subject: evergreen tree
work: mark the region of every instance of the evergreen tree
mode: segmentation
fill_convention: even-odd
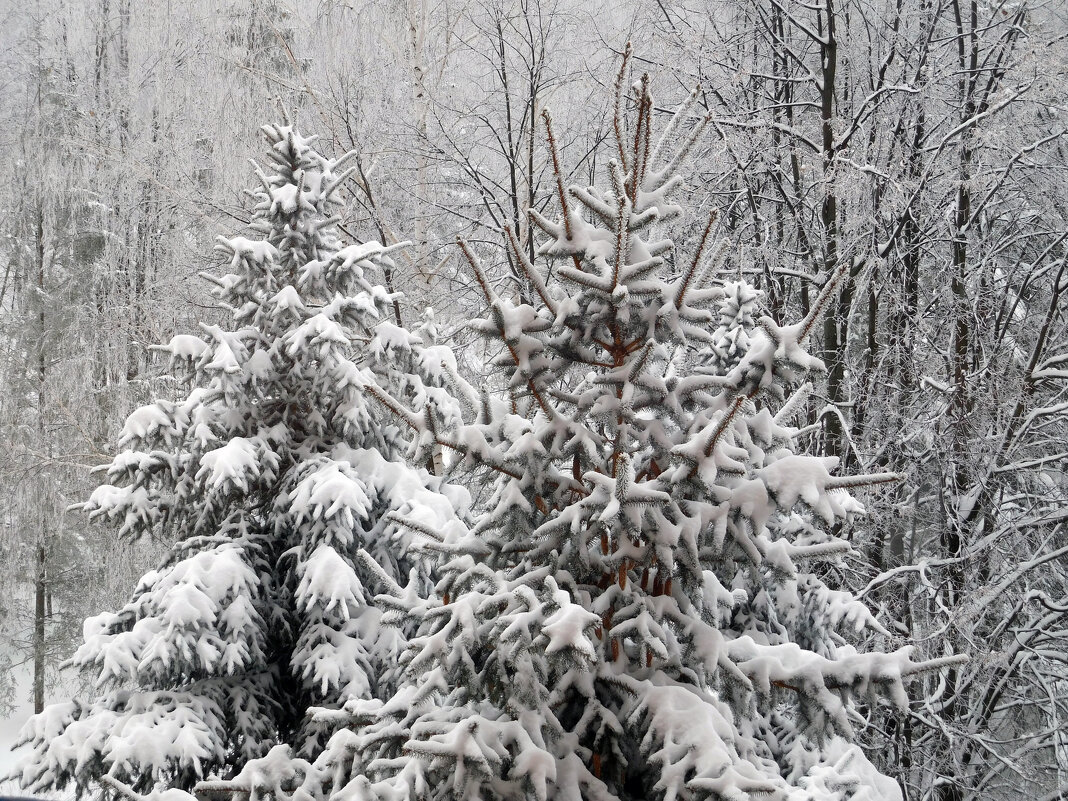
[[[821,580],[822,566],[850,549],[835,529],[863,510],[848,490],[896,480],[894,475],[834,476],[837,461],[796,452],[798,429],[789,425],[806,391],[801,377],[824,366],[802,347],[844,274],[831,275],[808,317],[789,327],[750,315],[758,294],[744,283],[721,283],[716,270],[728,247],[711,247],[714,214],[704,226],[694,254],[679,253],[664,228],[683,212],[671,199],[683,182],[676,171],[705,124],[692,118],[696,92],[654,141],[653,104],[645,78],[629,93],[626,61],[617,80],[616,157],[609,165],[610,189],[564,187],[549,117],[545,116],[561,211],[558,222],[531,211],[532,221],[548,236],[538,254],[554,264],[552,286],[510,235],[513,256],[523,267],[538,308],[499,296],[470,245],[460,244],[489,307],[473,327],[500,347],[493,364],[503,373],[510,397],[500,401],[453,380],[469,416],[451,429],[427,425],[442,415],[413,413],[378,389],[373,390],[427,445],[433,441],[495,476],[493,495],[476,525],[460,539],[426,542],[448,554],[432,599],[413,603],[395,589],[396,615],[422,621],[406,655],[407,681],[387,703],[350,701],[342,712],[350,720],[315,764],[302,765],[291,780],[317,797],[373,799],[598,799],[889,799],[899,796],[896,783],[878,774],[852,740],[856,701],[905,704],[905,677],[940,663],[913,663],[906,647],[889,653],[858,653],[848,638],[864,627],[889,636],[861,603]],[[626,130],[623,111],[630,100],[637,120]]]
[[[755,326],[755,313],[762,294],[745,281],[736,281],[723,284],[723,296],[717,303],[719,323],[707,348],[700,354],[696,371],[707,375],[726,375],[740,362],[750,347],[750,335]]]
[[[95,676],[100,695],[93,700],[54,704],[31,720],[22,734],[32,754],[20,777],[26,789],[62,788],[72,782],[79,795],[104,774],[141,791],[161,783],[186,789],[209,774],[228,775],[280,742],[313,757],[333,730],[308,714],[310,708],[339,708],[352,698],[390,697],[396,687],[398,658],[405,645],[404,629],[384,627],[372,597],[382,582],[428,593],[428,561],[409,550],[409,536],[388,519],[391,512],[415,517],[426,527],[447,532],[467,502],[466,493],[404,463],[398,429],[366,390],[377,383],[409,403],[448,409],[441,375],[452,354],[387,321],[395,297],[371,279],[374,271],[391,268],[390,249],[375,242],[342,246],[335,231],[345,160],[325,158],[290,122],[263,128],[270,148],[268,171],[255,168],[259,183],[250,235],[218,239],[227,272],[210,278],[222,308],[232,315],[233,328],[204,324],[205,337],[179,335],[163,348],[177,377],[191,378],[194,388],[180,401],[159,400],[129,415],[105,482],[83,506],[90,514],[114,521],[125,535],[178,541],[158,570],[146,574],[124,608],[89,619],[73,664]]]

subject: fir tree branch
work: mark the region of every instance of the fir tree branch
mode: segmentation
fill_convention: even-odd
[[[904,666],[901,670],[901,676],[907,676],[937,670],[948,667],[956,667],[970,662],[970,657],[965,654],[958,654],[949,656],[936,658],[916,663],[910,661],[908,665]]]
[[[508,339],[502,324],[498,321],[498,335],[512,357],[516,372],[522,376],[532,395],[546,415],[551,419],[556,417],[555,409],[547,402],[531,376],[524,374],[520,369],[521,360],[516,348]],[[500,314],[500,300],[490,285],[476,257],[465,240],[457,239],[458,243],[464,255],[475,274],[476,278],[488,301],[492,310]]]
[[[496,305],[499,299],[496,293],[492,288],[477,258],[471,250],[466,240],[458,237],[457,242],[465,258],[471,267],[477,282],[487,302],[491,307]]]
[[[710,457],[714,449],[719,440],[728,428],[736,415],[748,398],[745,396],[738,396],[733,402],[729,410],[723,415],[714,431],[704,449],[704,456]],[[690,475],[695,474],[697,469],[696,463]]]
[[[630,208],[626,194],[624,179],[620,166],[613,162],[610,166],[616,189],[617,216],[615,223],[615,233],[616,239],[610,292],[614,292],[619,285],[620,272],[628,257]]]
[[[813,390],[813,386],[811,382],[807,382],[791,394],[789,398],[774,416],[773,420],[777,424],[783,424],[789,416],[798,411],[808,398]]]
[[[511,250],[545,306],[555,318],[557,314],[556,305],[549,293],[545,284],[540,275],[524,253],[511,226],[504,227]]]
[[[700,84],[694,88],[686,100],[676,109],[671,118],[658,140],[649,163],[653,165],[658,163],[669,145],[685,115],[692,109],[698,99],[701,88]]]
[[[628,171],[627,156],[625,141],[625,131],[623,119],[623,109],[625,94],[625,84],[632,52],[632,45],[629,40],[625,47],[620,67],[615,83],[615,100],[613,118],[613,126],[620,162],[623,166],[624,172]]]
[[[234,781],[220,780],[205,780],[197,783],[194,787],[193,794],[200,801],[205,801],[209,798],[217,798],[223,801],[236,801],[240,795],[250,796],[254,789],[249,785]]]
[[[833,476],[828,479],[825,485],[826,489],[851,489],[876,486],[891,483],[895,483],[905,480],[906,475],[897,473],[885,473],[881,474],[871,474],[847,476]]]
[[[403,588],[378,563],[363,547],[356,552],[356,557],[364,567],[376,577],[386,589],[387,593],[396,598],[402,598],[405,593]],[[389,512],[384,519],[415,530],[421,533],[426,533],[422,528],[416,528],[395,512]]]
[[[102,774],[97,779],[98,784],[113,790],[131,801],[146,801],[145,796],[138,793],[131,787],[108,774]]]
[[[674,302],[675,308],[681,308],[687,293],[696,276],[712,230],[719,213],[718,208],[713,208],[710,212],[708,221],[704,229],[692,262],[689,268],[681,280]]]
[[[426,430],[422,420],[416,415],[407,409],[387,392],[376,385],[368,384],[364,389],[383,406],[408,426],[412,430],[418,434],[424,434]],[[519,468],[514,469],[503,463],[489,458],[483,453],[477,453],[462,443],[439,436],[434,436],[431,442],[455,451],[489,468],[519,480],[524,476],[523,472]]]
[[[682,162],[686,159],[711,119],[710,114],[702,118],[690,131],[677,151],[658,174],[660,180],[670,179],[675,173]]]
[[[640,188],[645,176],[649,155],[652,102],[649,92],[649,79],[648,74],[642,74],[641,85],[638,91],[638,111],[633,144],[633,158],[631,166],[630,183],[630,195],[632,206],[637,207]]]
[[[616,218],[615,208],[594,194],[594,188],[586,189],[576,185],[568,187],[568,193],[574,197],[598,219],[607,226],[613,225]]]
[[[830,542],[807,545],[797,545],[790,542],[787,549],[791,557],[804,558],[815,558],[849,552],[852,548],[852,544],[844,540],[835,540]]]
[[[548,109],[543,109],[542,114],[546,129],[548,145],[553,166],[553,170],[566,238],[570,241],[573,239],[570,216],[570,211],[565,190],[557,145],[552,126],[552,118]]]
[[[374,384],[367,384],[362,388],[383,406],[411,429],[419,434],[423,432],[422,420],[399,402],[383,389]]]
[[[801,321],[797,340],[799,344],[803,342],[816,324],[820,321],[829,308],[831,302],[841,283],[847,275],[860,268],[864,261],[863,257],[856,257],[849,263],[843,263],[837,267],[822,288],[808,315]]]
[[[557,269],[557,275],[561,278],[565,278],[573,282],[589,288],[608,296],[611,296],[611,288],[607,283],[604,278],[582,271],[570,267],[564,266]],[[612,347],[605,345],[609,349]]]

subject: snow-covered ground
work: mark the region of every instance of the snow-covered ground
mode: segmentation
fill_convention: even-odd
[[[15,767],[18,760],[18,754],[12,748],[20,729],[31,715],[33,710],[30,692],[31,686],[31,676],[29,668],[24,666],[15,670],[16,692],[16,707],[10,715],[0,720],[0,777],[8,775]],[[0,781],[0,794],[17,794],[20,790],[14,781]]]
[[[24,749],[15,750],[13,746],[22,727],[33,714],[32,691],[32,670],[30,664],[25,664],[14,669],[15,689],[14,697],[15,707],[7,716],[0,716],[0,796],[8,795],[21,796],[28,795],[15,781],[1,779],[16,769],[24,754]],[[73,793],[38,793],[32,794],[36,798],[49,798],[62,800],[73,799]],[[68,691],[61,686],[56,691],[57,695],[49,697],[46,693],[46,701],[58,700]],[[0,640],[0,647],[10,647],[9,644]]]

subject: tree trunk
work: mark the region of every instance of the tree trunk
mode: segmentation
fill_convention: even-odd
[[[46,666],[45,662],[46,654],[45,641],[46,625],[46,594],[47,580],[45,572],[46,568],[46,552],[44,546],[38,545],[36,557],[34,630],[33,641],[33,664],[34,668],[33,691],[34,713],[41,713],[44,708],[45,672]]]

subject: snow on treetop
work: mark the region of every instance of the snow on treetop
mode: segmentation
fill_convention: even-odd
[[[569,649],[577,652],[591,661],[596,658],[596,651],[592,642],[587,635],[588,631],[601,622],[600,616],[573,602],[570,593],[559,588],[552,577],[547,577],[546,586],[558,608],[541,625],[542,632],[550,638],[545,653],[550,654]]]
[[[273,149],[281,157],[287,160],[297,160],[304,154],[313,150],[313,146],[319,139],[319,135],[302,135],[294,125],[287,124],[283,125],[273,124],[262,126],[261,131],[272,144]]]
[[[376,356],[383,357],[391,351],[412,352],[413,343],[420,343],[419,337],[405,328],[394,324],[387,320],[384,320],[376,326],[374,339],[372,345],[376,352]]]
[[[289,511],[298,527],[306,521],[315,521],[340,515],[337,526],[350,530],[355,524],[355,517],[363,518],[368,514],[371,503],[366,493],[364,483],[358,478],[358,474],[347,465],[332,460],[309,464],[304,470],[305,474],[296,485],[289,502]]]
[[[333,547],[322,543],[304,561],[299,569],[300,579],[296,595],[297,604],[306,611],[315,606],[321,606],[325,614],[336,609],[335,616],[346,621],[367,603],[363,587],[352,567]]]
[[[223,330],[218,326],[202,326],[206,332],[212,335],[216,342],[213,358],[203,368],[206,372],[217,371],[226,374],[234,374],[239,373],[241,368],[238,356],[244,357],[246,349],[235,334]]]
[[[152,435],[160,431],[167,432],[172,431],[176,423],[182,424],[187,422],[176,408],[172,411],[159,402],[140,407],[128,416],[119,438],[119,447],[124,448],[139,440],[146,440]],[[171,416],[177,413],[177,419]]]
[[[258,445],[246,437],[234,437],[224,445],[203,455],[200,470],[197,474],[197,479],[205,479],[208,486],[217,491],[228,482],[243,490],[248,489],[250,479],[259,474]]]
[[[29,736],[31,729],[51,729],[57,733],[52,744],[53,760],[60,763],[81,764],[93,759],[93,755],[106,745],[114,764],[125,773],[153,775],[162,770],[170,759],[175,759],[183,769],[199,770],[202,763],[218,756],[212,747],[217,731],[225,725],[221,709],[214,703],[188,693],[133,693],[125,703],[116,703],[115,708],[103,710],[96,716],[69,721],[77,709],[74,702],[53,705],[48,708],[47,718],[67,717],[67,721],[30,720],[22,736]],[[25,766],[22,781],[30,785],[30,766]]]
[[[305,311],[305,306],[296,289],[292,284],[286,284],[267,302],[278,311],[294,311],[298,316]]]
[[[258,264],[264,264],[278,260],[278,251],[269,241],[261,239],[254,240],[243,236],[227,237],[218,236],[217,240],[219,248],[232,254],[231,267],[238,270],[241,266],[243,260],[247,259]]]
[[[641,745],[650,760],[661,765],[661,774],[655,788],[664,792],[664,801],[673,801],[683,786],[702,791],[715,793],[724,798],[750,799],[750,794],[774,793],[777,787],[753,765],[740,758],[735,741],[738,736],[732,710],[710,693],[703,693],[692,686],[642,682],[640,700],[632,719],[646,721],[646,733]]]
[[[160,349],[169,352],[174,360],[183,359],[196,362],[208,349],[209,345],[197,336],[184,334],[179,334],[172,337],[169,343]]]
[[[295,213],[299,208],[310,209],[314,208],[306,196],[308,192],[301,192],[298,186],[291,184],[287,184],[280,186],[270,189],[271,203],[271,214],[283,213],[288,215]]]
[[[824,761],[818,762],[802,749],[800,737],[796,742],[790,758],[795,766],[789,778],[796,781],[798,786],[791,789],[785,801],[838,801],[843,798],[852,801],[888,801],[901,798],[900,788],[895,780],[878,772],[860,748],[839,737],[829,737],[823,748]]]
[[[387,247],[376,241],[368,241],[370,242],[353,244],[339,249],[332,258],[344,269],[348,270],[357,265],[361,267],[369,267],[378,261],[377,257],[392,249]]]
[[[309,351],[311,346],[325,346],[329,344],[347,344],[349,340],[343,328],[323,313],[319,313],[305,320],[297,329],[290,332],[286,338],[288,353],[293,356]]]

